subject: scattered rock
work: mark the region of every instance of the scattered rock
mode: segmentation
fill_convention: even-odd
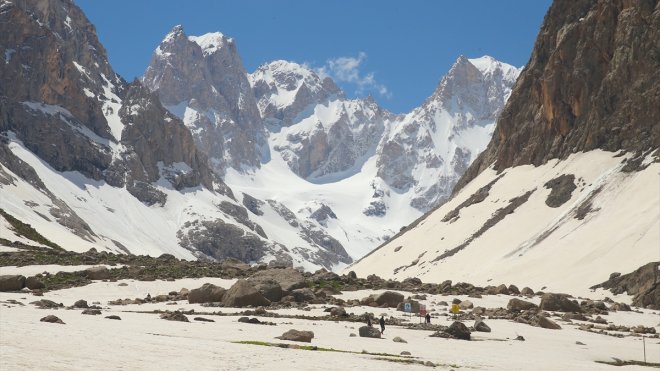
[[[587,345],[579,341],[576,341],[575,344],[578,345]]]
[[[195,321],[206,322],[216,322],[212,319],[209,319],[201,317],[195,317],[194,319]]]
[[[354,333],[351,333],[350,332],[349,337],[355,337],[358,336]]]
[[[2,275],[0,278],[0,292],[17,291],[21,290],[25,287],[26,279],[23,275]]]
[[[123,287],[129,286],[128,285],[128,284],[124,282],[120,283],[119,282],[118,286]]]
[[[119,316],[115,315],[110,315],[105,317],[107,319],[117,320],[121,320],[121,318]]]
[[[523,341],[525,341],[525,339],[522,335],[518,335],[514,340]]]
[[[63,304],[59,303],[59,304],[53,301],[46,299],[41,299],[41,300],[29,303],[33,304],[41,309],[49,309],[63,307]]]
[[[534,292],[531,288],[527,287],[525,287],[521,290],[521,294],[525,296],[534,296],[535,293]]]
[[[491,328],[482,320],[481,319],[477,319],[473,327],[474,327],[475,331],[480,332],[491,332]]]
[[[275,338],[282,340],[285,340],[303,342],[310,342],[314,337],[314,333],[311,331],[301,331],[292,329],[286,332],[280,336]]]
[[[205,303],[222,302],[224,296],[227,291],[223,288],[209,283],[205,283],[199,288],[188,291],[188,299],[189,303]]]
[[[188,318],[182,313],[178,311],[174,311],[176,312],[167,312],[160,315],[160,318],[165,320],[174,321],[189,322]]]
[[[240,317],[237,322],[244,323],[256,324],[260,324],[263,323],[256,318]]]
[[[333,307],[332,309],[331,307],[330,314],[333,316],[345,317],[348,316],[346,310],[342,307]]]
[[[510,311],[517,312],[521,312],[527,310],[538,309],[538,306],[536,304],[515,298],[513,298],[509,300],[509,302],[506,308]]]
[[[111,276],[110,272],[107,267],[99,266],[101,267],[92,267],[85,270],[85,273],[88,279],[93,280],[102,280],[109,279]]]
[[[538,319],[539,326],[543,328],[550,329],[561,329],[561,326],[553,321],[549,319],[544,316],[539,316]]]
[[[617,311],[631,311],[631,307],[628,304],[624,303],[615,303],[611,305],[610,310]]]
[[[447,328],[444,332],[450,335],[454,338],[464,340],[471,340],[471,332],[462,322],[456,321]]]
[[[73,308],[83,309],[85,308],[89,308],[89,307],[88,303],[84,300],[80,299],[73,304]]]
[[[574,301],[570,300],[568,295],[564,294],[549,293],[545,293],[542,297],[540,305],[540,309],[550,311],[573,312],[581,312],[580,306]]]
[[[459,305],[460,309],[463,310],[472,309],[474,306],[472,302],[468,300],[464,300],[466,301],[462,301]]]
[[[398,336],[397,336],[393,338],[393,342],[402,343],[407,343],[407,341],[402,338]]]
[[[25,287],[26,287],[31,290],[45,289],[45,285],[43,282],[39,277],[31,276],[26,278],[25,283]]]
[[[65,324],[61,319],[53,315],[49,315],[40,319],[41,322],[47,322],[52,323]]]
[[[380,332],[377,328],[373,327],[365,326],[363,326],[359,328],[359,336],[362,337],[374,338],[378,338],[382,337]]]
[[[98,315],[102,314],[100,309],[94,309],[88,308],[84,310],[83,309],[82,314],[87,315]]]

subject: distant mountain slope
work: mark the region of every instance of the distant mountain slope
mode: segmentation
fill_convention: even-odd
[[[591,1],[555,1],[547,14],[530,61],[522,73],[497,123],[494,135],[487,149],[467,171],[450,201],[419,219],[404,232],[349,268],[362,275],[374,273],[386,277],[415,277],[436,282],[447,279],[485,285],[489,282],[503,282],[577,292],[606,280],[610,273],[631,271],[647,263],[660,260],[660,151],[660,117],[657,42],[660,37],[660,13],[657,2]]]

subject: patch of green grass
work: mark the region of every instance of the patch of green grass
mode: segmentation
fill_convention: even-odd
[[[14,230],[17,234],[31,240],[43,245],[58,249],[63,249],[61,247],[49,240],[39,233],[30,225],[22,222],[6,212],[2,209],[0,209],[0,213],[10,224]]]

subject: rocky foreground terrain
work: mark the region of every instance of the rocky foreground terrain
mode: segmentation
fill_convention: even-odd
[[[479,287],[462,282],[425,283],[412,277],[401,282],[374,276],[358,277],[352,272],[342,275],[322,270],[312,273],[288,267],[251,266],[232,259],[219,262],[184,261],[167,254],[160,257],[117,255],[92,250],[81,254],[15,244],[0,251],[0,335],[1,363],[5,367],[51,368],[66,364],[68,368],[101,367],[142,369],[164,365],[167,370],[195,365],[199,369],[225,369],[220,360],[235,360],[237,369],[267,369],[277,365],[293,367],[297,360],[318,369],[340,369],[357,366],[362,369],[395,368],[399,362],[414,368],[436,367],[440,368],[553,369],[577,366],[581,369],[601,369],[604,364],[660,366],[660,349],[657,299],[643,308],[637,305],[639,300],[621,291],[625,286],[657,284],[652,273],[658,264],[630,275],[614,275],[603,287],[618,287],[611,292],[595,289],[591,298],[502,284]],[[417,314],[421,308],[430,312],[431,324],[425,324]],[[513,348],[527,357],[505,357]],[[386,330],[381,334],[377,321],[383,315]],[[43,351],[53,355],[47,360],[35,356]],[[403,311],[409,302],[413,315]],[[647,358],[644,364],[642,346],[646,346]],[[172,359],[167,356],[176,350],[179,356]],[[370,317],[375,327],[365,326]],[[57,340],[63,336],[69,340],[65,343]]]

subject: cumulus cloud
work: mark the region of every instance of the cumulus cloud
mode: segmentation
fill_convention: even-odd
[[[376,81],[375,77],[373,72],[364,73],[360,71],[360,65],[366,60],[367,56],[365,52],[360,52],[357,57],[340,57],[328,60],[323,66],[315,69],[316,73],[322,78],[329,77],[339,83],[345,83],[354,84],[356,88],[355,94],[362,95],[371,92],[375,92],[382,96],[389,98],[391,94],[386,86]]]

